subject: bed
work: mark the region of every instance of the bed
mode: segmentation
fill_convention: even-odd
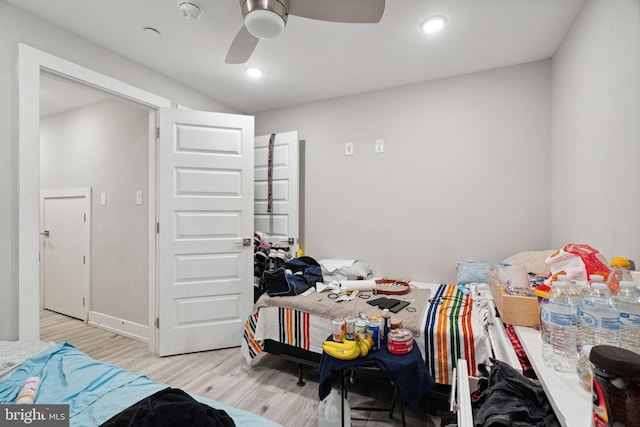
[[[411,292],[392,298],[412,300],[410,306],[417,310],[412,313],[404,309],[392,317],[403,319],[404,327],[411,329],[432,379],[439,384],[450,385],[453,378],[453,371],[459,358],[466,360],[470,375],[477,375],[477,364],[489,361],[491,350],[486,329],[490,317],[490,305],[483,295],[476,294],[474,298],[461,292],[457,285],[409,282]],[[366,304],[365,298],[337,303],[328,299],[328,293],[322,292],[304,296],[270,297],[264,294],[255,302],[253,311],[246,321],[241,350],[249,364],[255,363],[266,352],[286,357],[299,363],[317,366],[322,352],[322,343],[332,332],[332,320],[361,312],[371,315],[381,313],[380,309]],[[300,365],[299,376],[299,385],[303,385],[302,370]],[[331,310],[326,310],[326,305],[332,305]]]
[[[75,348],[72,344],[65,342],[60,343],[0,341],[0,404],[10,404],[14,402],[22,385],[27,378],[34,376],[41,378],[34,404],[60,405],[68,405],[70,426],[98,426],[115,420],[115,416],[125,414],[146,398],[165,396],[169,393],[182,393],[181,403],[189,399],[189,408],[205,408],[208,413],[220,414],[223,410],[237,426],[274,427],[281,425],[260,416],[198,395],[187,394],[166,384],[149,380],[146,376],[135,374],[117,366],[98,361]],[[205,425],[224,425],[211,423]]]

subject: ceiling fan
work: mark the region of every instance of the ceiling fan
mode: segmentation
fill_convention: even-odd
[[[238,64],[245,63],[251,55],[260,39],[271,39],[280,35],[284,29],[289,15],[318,20],[343,23],[378,23],[382,17],[385,6],[385,0],[240,0],[244,22],[243,26],[233,40],[228,51],[225,62],[229,64]]]

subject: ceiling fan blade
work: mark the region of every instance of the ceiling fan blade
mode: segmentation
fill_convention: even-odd
[[[312,19],[326,21],[345,23],[378,23],[382,17],[385,7],[385,0],[290,0],[289,10],[289,14]]]
[[[249,58],[252,54],[259,40],[259,39],[249,33],[245,26],[242,27],[235,37],[230,46],[224,63],[231,64],[239,64],[246,63]]]

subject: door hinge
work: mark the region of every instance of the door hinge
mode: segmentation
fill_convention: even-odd
[[[83,265],[87,264],[86,263],[86,257],[87,256],[83,255]]]
[[[160,128],[158,127],[156,127],[156,138],[160,138]]]
[[[155,320],[155,325],[156,329],[159,329],[159,318],[158,316]]]
[[[160,225],[158,221],[156,224],[156,233],[159,234],[160,232]]]
[[[83,297],[82,300],[82,305],[84,308],[85,304],[85,297]]]
[[[83,222],[87,223],[86,222],[87,218],[86,218],[87,216],[85,212],[83,215]]]

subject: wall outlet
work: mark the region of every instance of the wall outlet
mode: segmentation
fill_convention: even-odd
[[[136,204],[138,205],[142,205],[143,203],[143,192],[141,191],[136,191]]]
[[[350,156],[354,154],[354,151],[353,142],[346,142],[345,145],[345,156]]]
[[[384,140],[382,139],[377,139],[375,142],[375,152],[378,153],[383,153],[384,151]]]

